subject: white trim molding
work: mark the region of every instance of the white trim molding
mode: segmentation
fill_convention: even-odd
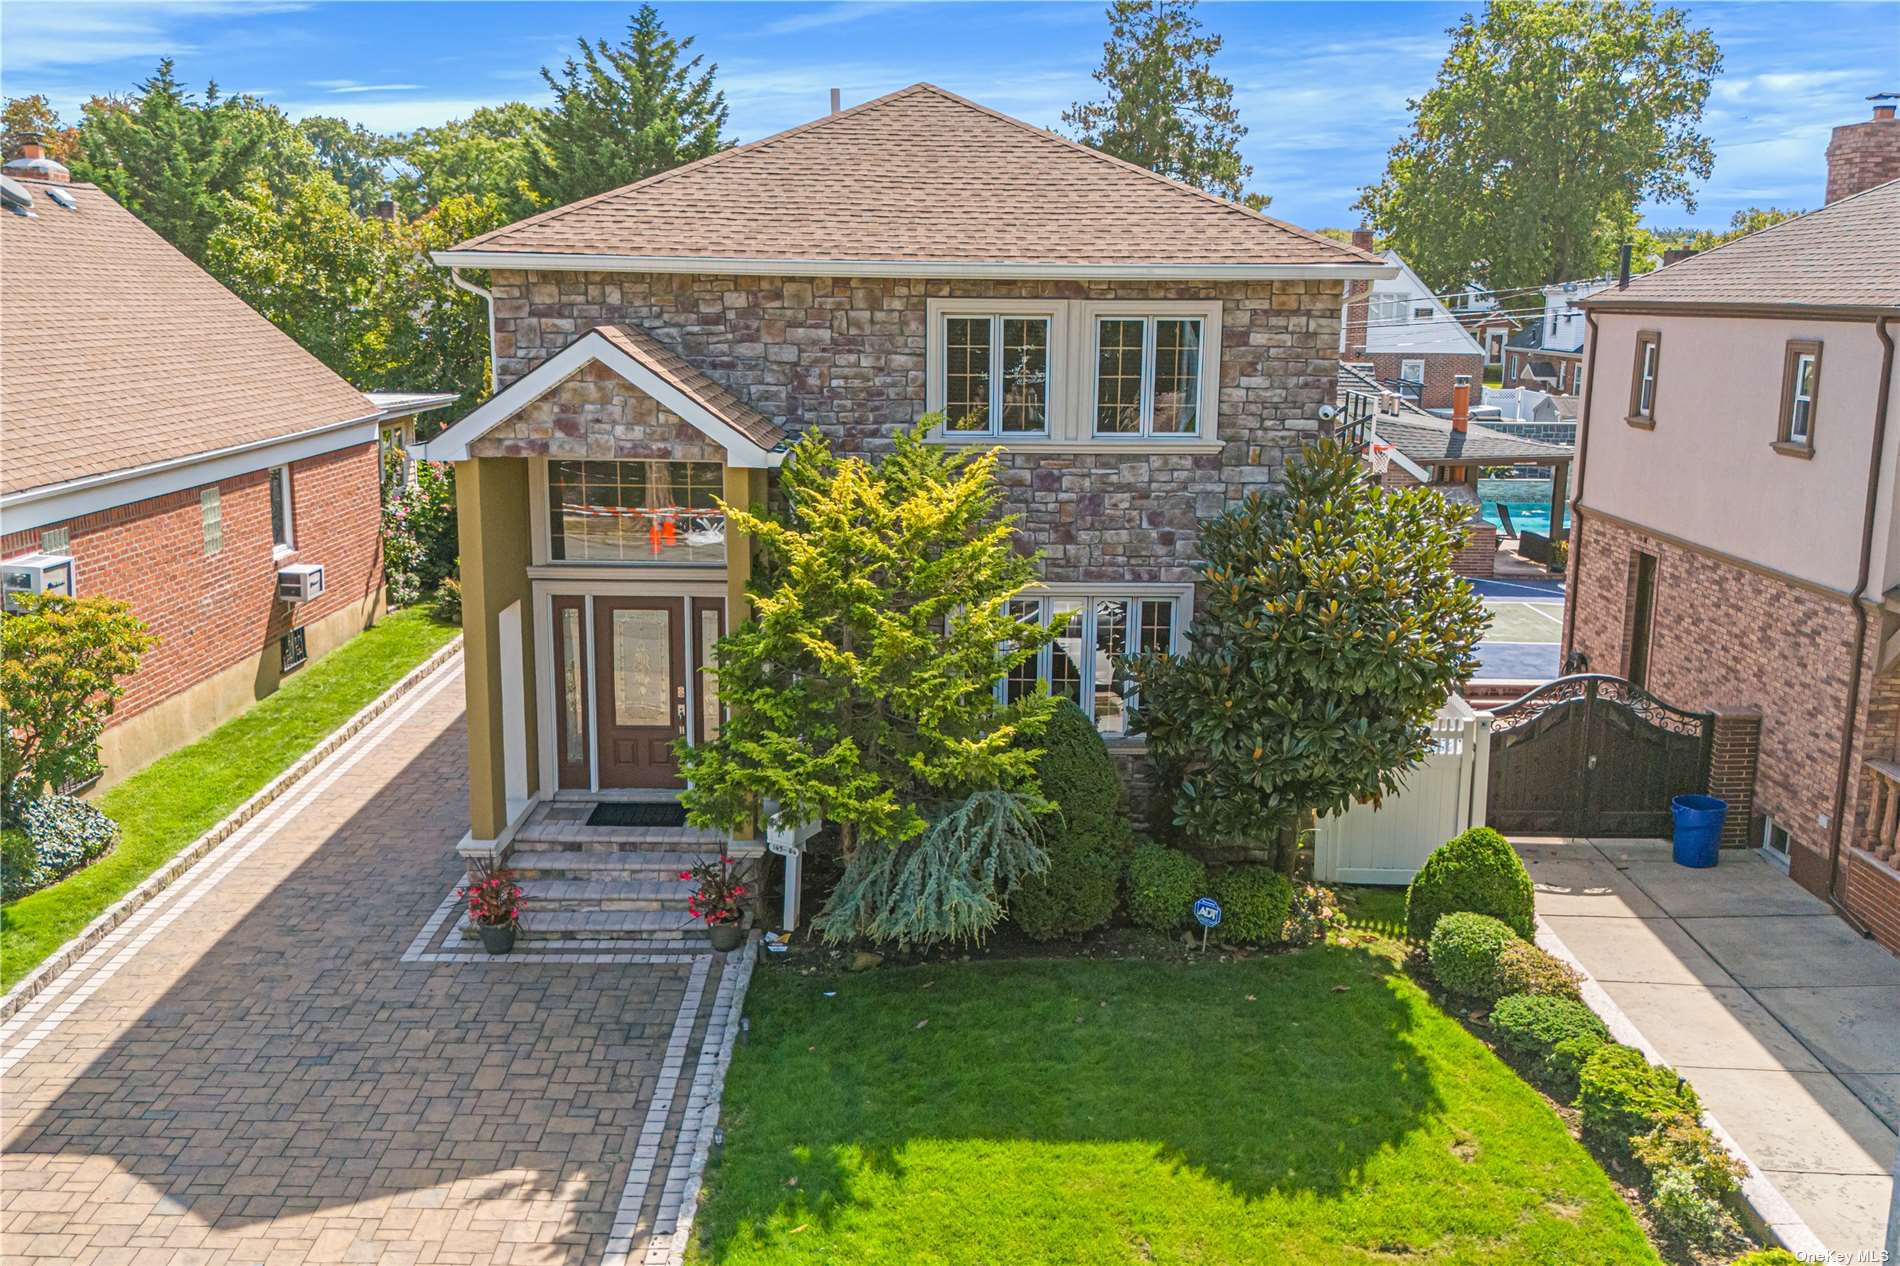
[[[0,496],[0,532],[13,533],[67,521],[109,509],[291,463],[360,444],[379,442],[381,413],[372,413],[310,430],[49,485]]]
[[[601,272],[709,275],[813,276],[969,279],[1090,279],[1244,281],[1275,280],[1384,280],[1399,274],[1392,264],[1091,263],[896,259],[829,259],[707,256],[671,256],[459,250],[439,250],[430,255],[436,265],[526,271]]]
[[[704,406],[656,374],[598,332],[591,331],[539,365],[433,439],[417,446],[417,455],[432,461],[468,461],[469,445],[589,364],[597,361],[725,448],[728,467],[775,468],[783,461],[784,452],[764,449],[711,413]]]

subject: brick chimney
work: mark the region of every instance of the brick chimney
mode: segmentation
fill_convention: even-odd
[[[70,183],[70,173],[65,166],[46,154],[42,134],[27,133],[22,136],[18,155],[3,165],[5,174],[18,178],[56,183]]]
[[[1829,204],[1900,177],[1900,119],[1896,119],[1896,105],[1900,103],[1900,93],[1882,92],[1869,97],[1872,107],[1872,119],[1834,128],[1826,153],[1828,172],[1825,201]]]
[[[1472,380],[1469,374],[1455,375],[1453,382],[1451,426],[1455,432],[1464,433],[1468,431],[1468,420]]]
[[[1369,298],[1372,282],[1364,280],[1347,282],[1345,294],[1344,335],[1342,349],[1345,360],[1356,361],[1365,360],[1369,312]],[[1362,227],[1352,230],[1351,243],[1357,248],[1370,252],[1374,250],[1372,230]]]

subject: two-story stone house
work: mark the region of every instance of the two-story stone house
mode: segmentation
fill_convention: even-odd
[[[1127,711],[1109,661],[1124,649],[1177,644],[1192,614],[1199,524],[1245,494],[1272,484],[1333,399],[1345,282],[1393,275],[1378,257],[1238,207],[923,84],[522,222],[440,252],[439,264],[490,272],[497,394],[425,448],[428,457],[457,463],[465,595],[472,796],[469,851],[493,851],[538,801],[664,795],[679,782],[672,739],[703,740],[721,724],[712,645],[743,612],[750,557],[714,502],[762,502],[791,439],[815,426],[842,451],[875,455],[927,411],[946,415],[939,443],[1005,446],[1009,506],[1044,562],[1035,613],[1064,630],[1036,674],[1079,701],[1110,741],[1123,739]]]
[[[1730,801],[1729,842],[1757,846],[1891,947],[1900,949],[1900,770],[1900,429],[1892,415],[1900,318],[1900,181],[1893,181],[1589,297],[1583,435],[1576,476],[1566,651],[1584,653],[1592,670],[1626,676],[1681,707],[1729,713],[1728,724],[1759,729],[1738,765],[1714,775]]]

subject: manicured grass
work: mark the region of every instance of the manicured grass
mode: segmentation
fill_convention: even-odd
[[[103,793],[96,803],[122,826],[122,840],[110,855],[69,877],[0,909],[0,988],[10,987],[100,913],[224,817],[459,632],[459,627],[434,622],[423,610],[411,609],[393,614],[291,677],[278,691],[193,744],[172,753]]]
[[[751,1041],[738,1049],[726,1086],[724,1153],[710,1171],[695,1260],[704,1263],[1010,1263],[1336,1263],[1655,1264],[1659,1260],[1611,1185],[1548,1104],[1397,970],[1390,941],[1233,962],[1029,961],[952,964],[833,976],[762,966],[751,987]]]

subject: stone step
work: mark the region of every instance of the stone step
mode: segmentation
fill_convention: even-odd
[[[647,880],[679,883],[678,874],[701,862],[716,858],[716,854],[675,851],[550,851],[511,853],[508,864],[522,880],[582,879],[587,880]],[[689,892],[691,885],[681,885]]]
[[[537,910],[531,907],[524,915],[519,935],[523,940],[589,940],[655,942],[680,942],[687,948],[705,944],[704,925],[683,911],[635,910]],[[476,935],[471,928],[467,935]]]
[[[602,852],[662,851],[717,856],[724,838],[720,832],[694,827],[663,828],[595,827],[575,823],[531,822],[522,826],[513,838],[510,850],[515,853],[592,851]],[[765,850],[761,841],[733,842],[727,849],[732,856],[758,856]]]
[[[520,884],[529,911],[563,912],[576,911],[674,911],[683,918],[687,916],[686,904],[697,885],[674,878],[615,879],[570,876],[525,880]]]

